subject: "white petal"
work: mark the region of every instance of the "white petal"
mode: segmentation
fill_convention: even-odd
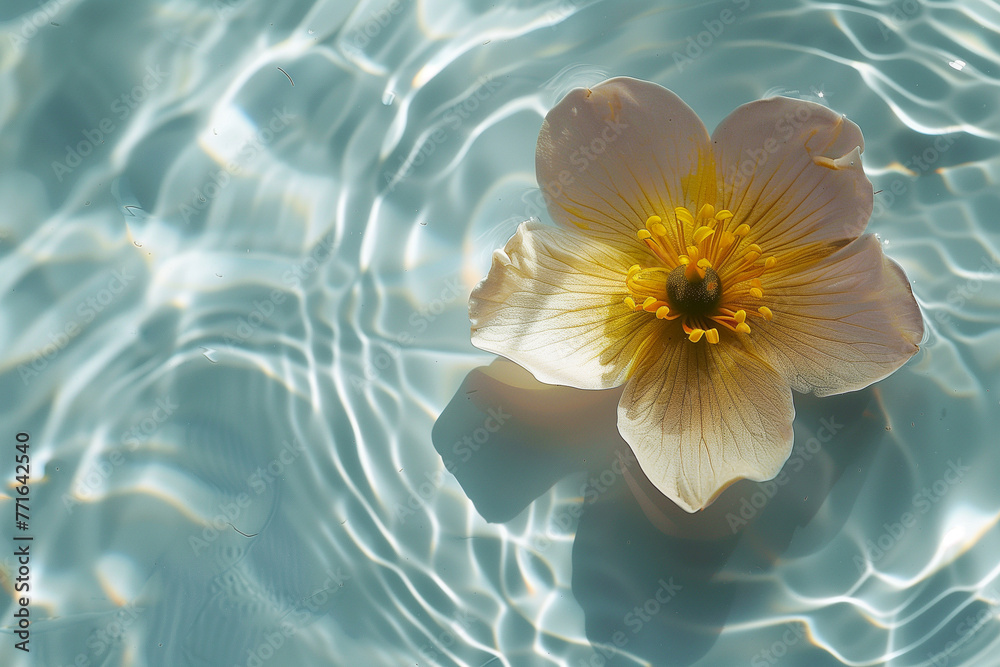
[[[788,457],[792,448],[794,408],[787,382],[779,373],[729,340],[717,345],[671,340],[646,353],[626,387],[619,406],[618,429],[633,450],[645,475],[662,493],[688,512],[697,511],[712,502],[727,486],[741,478],[762,481],[775,477]]]
[[[552,216],[558,224],[581,231],[612,244],[636,243],[635,232],[644,227],[649,215],[660,215],[672,230],[675,206],[694,207],[715,201],[716,192],[713,156],[706,128],[696,114],[674,93],[654,83],[623,77],[611,79],[589,89],[575,89],[548,113],[541,129],[536,150],[536,175]]]
[[[810,102],[777,97],[742,105],[723,120],[712,135],[719,181],[724,185],[721,206],[730,210],[738,221],[748,224],[752,231],[748,238],[757,243],[769,254],[813,242],[838,244],[855,238],[863,232],[873,209],[872,185],[863,171],[860,152],[865,148],[861,131],[853,122],[823,106]]]
[[[571,232],[533,222],[521,224],[504,249],[495,251],[492,266],[486,279],[475,288],[470,299],[473,344],[481,349],[502,355],[521,365],[542,382],[588,389],[603,389],[623,385],[645,333],[662,322],[649,313],[636,313],[624,305],[626,273],[636,259],[613,248]]]
[[[878,239],[868,234],[808,267],[798,266],[766,275],[764,303],[775,313],[773,321],[754,325],[747,341],[774,366],[785,373],[795,390],[823,396],[861,389],[891,374],[916,353],[923,333],[922,317],[902,269],[883,254]]]

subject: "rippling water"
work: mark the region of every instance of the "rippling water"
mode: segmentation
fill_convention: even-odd
[[[3,665],[806,665],[997,665],[1000,620],[1000,449],[1000,189],[1000,10],[992,2],[683,2],[408,0],[349,2],[10,0],[0,10],[0,372],[3,588],[15,599],[14,533],[31,536],[30,655],[16,649],[16,600],[4,606],[0,654]],[[635,500],[604,419],[615,402],[523,385],[470,345],[466,301],[491,256],[524,218],[547,218],[534,178],[534,146],[542,116],[566,91],[618,74],[650,79],[675,90],[712,128],[736,106],[770,93],[829,104],[859,124],[866,136],[865,167],[879,192],[870,228],[910,277],[929,329],[921,351],[902,371],[866,391],[827,400],[799,396],[787,485],[743,485],[729,511],[661,533]],[[30,434],[30,529],[15,529],[15,437]]]

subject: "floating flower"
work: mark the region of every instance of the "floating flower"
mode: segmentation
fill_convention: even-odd
[[[793,390],[825,396],[860,389],[891,374],[915,353],[923,332],[922,318],[902,269],[884,256],[876,237],[862,234],[873,209],[873,191],[861,165],[862,136],[856,124],[818,104],[778,97],[746,104],[729,115],[710,137],[697,115],[670,91],[648,82],[619,77],[569,94],[545,117],[536,148],[536,175],[557,228],[525,221],[502,250],[495,250],[489,275],[473,291],[470,302],[473,344],[517,362],[542,382],[594,390],[626,385],[618,407],[618,430],[633,450],[644,473],[661,492],[690,513],[704,507],[740,477],[758,481],[774,478],[792,451]]]

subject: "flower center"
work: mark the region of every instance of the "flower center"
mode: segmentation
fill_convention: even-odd
[[[711,268],[706,268],[704,277],[698,276],[696,271],[693,279],[686,276],[688,272],[686,266],[678,266],[669,273],[666,284],[668,305],[673,309],[692,316],[708,315],[712,313],[718,305],[722,295],[721,283],[717,272]]]
[[[757,244],[745,242],[752,229],[745,223],[738,223],[729,210],[716,211],[712,205],[706,204],[695,213],[684,207],[675,208],[670,230],[659,215],[649,216],[645,229],[638,230],[637,237],[654,254],[647,266],[633,265],[628,271],[625,282],[629,294],[623,301],[633,311],[653,313],[659,319],[670,321],[679,319],[684,334],[694,343],[704,339],[713,344],[720,342],[719,324],[724,330],[749,335],[748,313],[770,322],[774,313],[763,303],[764,293],[761,277],[776,266],[777,260],[772,256],[762,259],[763,251]]]

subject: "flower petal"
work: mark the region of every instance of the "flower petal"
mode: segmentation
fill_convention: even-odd
[[[873,209],[873,187],[864,173],[860,157],[864,144],[859,126],[842,116],[816,103],[777,97],[746,104],[733,111],[716,129],[712,136],[716,157],[717,173],[723,189],[721,206],[731,211],[738,220],[751,226],[749,238],[770,253],[813,242],[838,245],[855,238],[863,232]]]
[[[884,255],[877,239],[872,235],[865,235],[808,268],[797,266],[795,271],[775,272],[766,284],[765,300],[774,314],[772,322],[757,324],[747,341],[775,367],[786,372],[794,390],[823,396],[861,389],[891,374],[916,353],[923,334],[923,320],[905,275],[899,266]]]
[[[767,364],[735,344],[710,345],[682,340],[665,341],[655,348],[650,348],[627,385],[618,408],[618,429],[633,450],[645,475],[662,493],[690,513],[703,508],[731,483],[741,478],[762,481],[776,476],[792,448],[794,408],[786,379]]]
[[[653,214],[663,217],[671,230],[675,207],[714,204],[716,191],[713,158],[707,130],[696,114],[675,94],[657,84],[619,76],[588,89],[575,89],[547,114],[540,132],[536,153],[536,175],[552,216],[559,225],[584,230],[593,237],[615,245],[635,242],[635,234]]]
[[[586,389],[605,389],[624,384],[641,343],[660,321],[647,313],[635,313],[624,304],[626,273],[636,258],[578,234],[533,222],[524,222],[502,250],[495,251],[489,275],[473,291],[470,300],[473,344],[481,349],[502,355],[523,366],[542,382]]]

